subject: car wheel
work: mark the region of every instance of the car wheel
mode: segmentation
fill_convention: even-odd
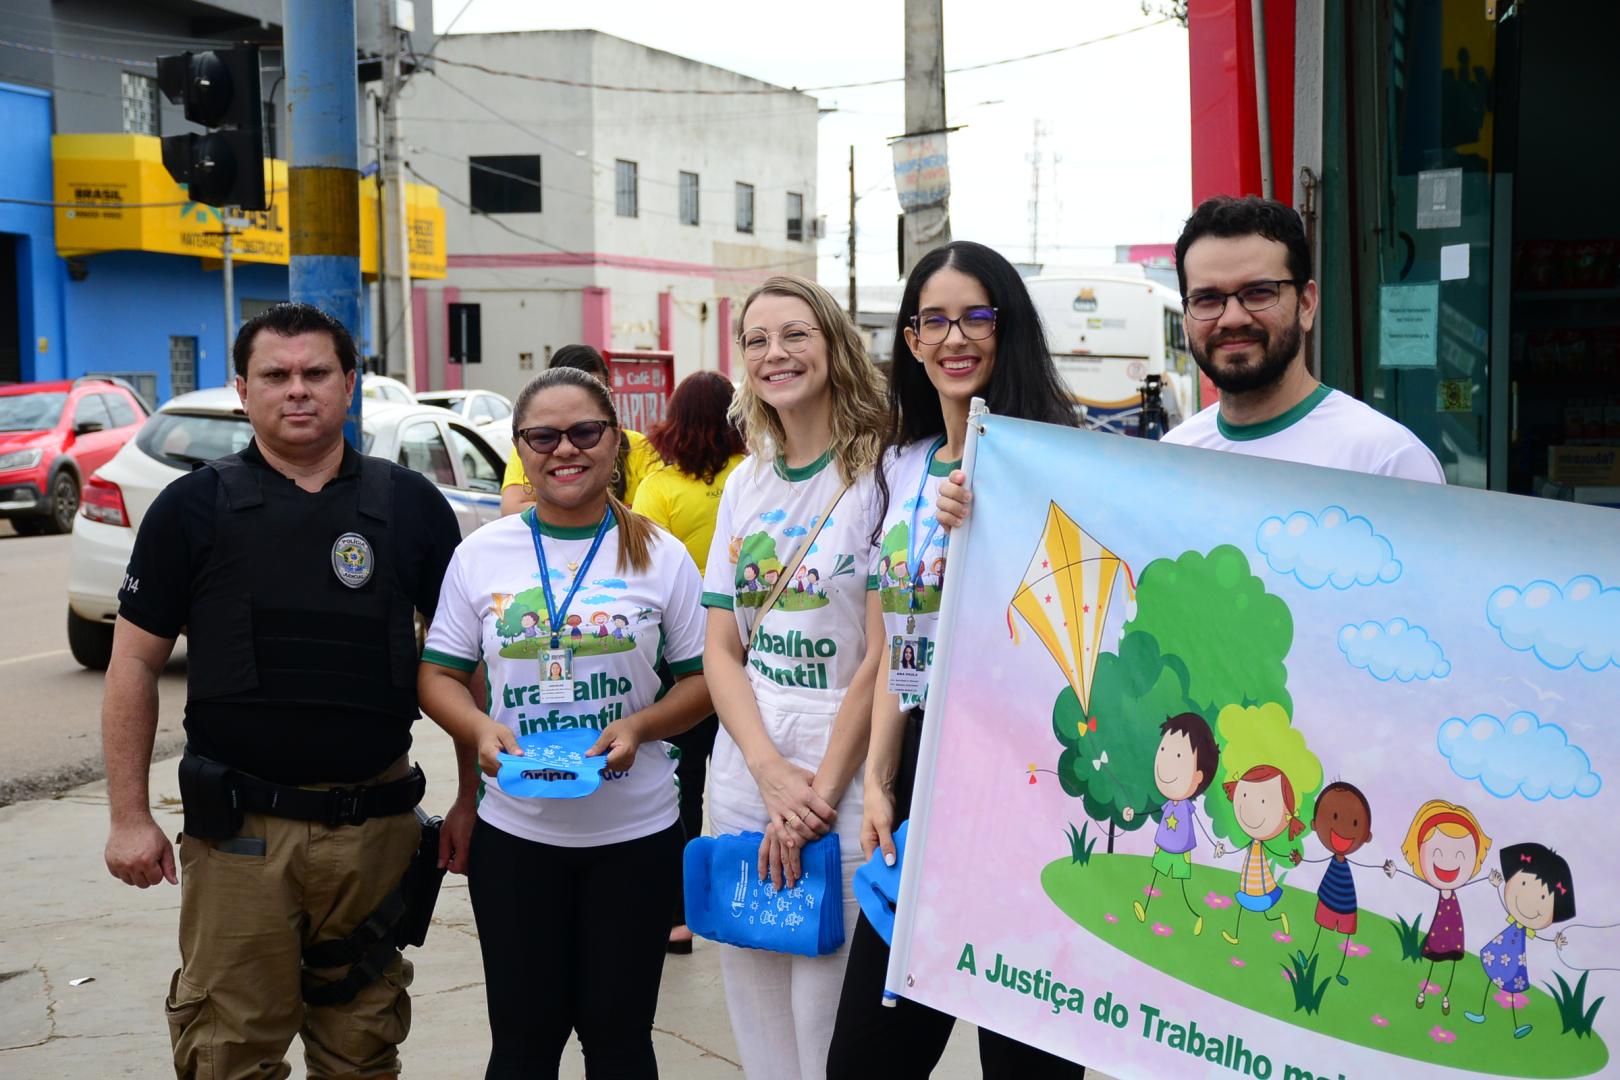
[[[60,534],[71,532],[79,508],[80,490],[77,476],[66,468],[56,474],[51,483],[50,508],[48,517],[44,519],[47,524],[47,531]]]
[[[105,670],[109,665],[112,648],[114,629],[112,624],[83,618],[69,608],[67,619],[67,634],[71,652],[75,660],[85,668],[93,670]]]

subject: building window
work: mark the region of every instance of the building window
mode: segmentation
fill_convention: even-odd
[[[123,132],[128,133],[159,135],[158,87],[155,78],[128,72],[121,72],[122,96]]]
[[[698,225],[700,220],[699,209],[699,186],[700,182],[698,173],[679,172],[679,220],[682,225]]]
[[[804,199],[802,194],[790,192],[787,195],[786,232],[788,241],[802,241],[804,237]]]
[[[754,185],[737,182],[736,187],[736,228],[739,233],[754,233]]]
[[[448,307],[449,337],[449,362],[464,364],[481,362],[481,308],[479,304],[451,303]]]
[[[629,217],[637,217],[639,204],[638,195],[638,163],[621,159],[616,161],[615,179],[616,183],[616,211],[618,216]]]
[[[488,214],[507,213],[541,213],[541,160],[539,155],[500,155],[469,158],[469,200],[474,211]]]
[[[193,336],[171,336],[169,340],[171,387],[170,392],[173,397],[194,391],[197,387],[197,338]]]

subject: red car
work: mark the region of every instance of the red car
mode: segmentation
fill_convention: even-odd
[[[71,532],[84,481],[133,437],[147,418],[148,408],[126,383],[117,379],[90,376],[79,379],[0,386],[0,518],[9,519],[20,535]]]

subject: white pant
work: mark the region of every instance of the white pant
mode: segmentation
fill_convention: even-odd
[[[836,831],[840,841],[845,942],[835,953],[810,957],[720,945],[720,959],[730,1019],[744,1070],[749,1080],[823,1080],[849,949],[858,911],[852,890],[853,873],[863,862],[859,835],[863,805],[861,776],[859,770],[837,807]],[[763,801],[736,745],[722,727],[713,752],[708,790],[710,824],[717,835],[764,830],[766,819]],[[785,758],[811,771],[819,766],[833,722],[833,714],[778,711],[761,703],[760,710],[767,734]]]

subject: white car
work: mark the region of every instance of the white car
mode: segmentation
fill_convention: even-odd
[[[415,396],[418,402],[450,410],[473,424],[490,442],[495,448],[510,453],[513,405],[505,396],[493,391],[478,389],[419,391]]]
[[[245,446],[253,434],[234,388],[213,388],[178,396],[159,408],[129,443],[87,480],[71,541],[67,620],[70,649],[79,664],[98,671],[107,667],[118,598],[139,523],[162,488],[201,462],[232,454]],[[452,505],[463,537],[500,515],[500,486],[505,460],[475,429],[447,411],[425,405],[367,401],[363,414],[363,450],[409,467],[432,480]]]
[[[409,388],[404,382],[385,375],[366,373],[361,376],[361,394],[363,399],[370,401],[388,402],[400,404],[411,404],[416,401]]]

